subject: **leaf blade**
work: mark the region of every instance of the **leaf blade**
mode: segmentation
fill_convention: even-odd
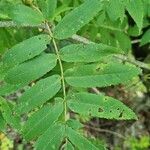
[[[111,46],[108,46],[104,44],[90,44],[86,45],[82,44],[74,44],[67,46],[61,49],[60,51],[60,55],[62,60],[68,62],[94,62],[102,60],[107,57],[111,56],[118,53],[122,53],[124,52],[119,49]]]
[[[24,137],[26,140],[30,140],[37,137],[47,130],[51,124],[52,125],[56,120],[57,122],[58,117],[59,117],[63,110],[63,105],[62,103],[58,103],[53,106],[54,107],[47,105],[45,106],[41,109],[35,113],[28,119],[23,127],[23,130],[22,130]]]
[[[119,17],[122,22],[125,14],[125,6],[124,6],[122,1],[120,0],[111,0],[111,2],[110,0],[107,8],[107,12],[109,16],[111,19],[111,20],[116,21]]]
[[[143,7],[143,3],[142,0],[131,0],[126,3],[127,4],[126,8],[129,13],[137,25],[139,29],[139,31],[141,31],[143,23],[144,11]]]
[[[104,149],[103,145],[101,148],[98,148],[89,141],[84,137],[78,133],[74,130],[69,127],[67,129],[67,135],[70,141],[80,150],[86,149],[87,150],[104,150]]]
[[[60,124],[56,124],[54,125],[53,125],[47,129],[43,135],[39,137],[35,145],[36,149],[39,150],[45,150],[49,149],[54,150],[59,149],[60,146],[64,136],[65,132],[65,126]]]
[[[20,25],[24,24],[27,25],[37,25],[41,24],[44,20],[44,18],[41,13],[27,6],[19,4],[20,5],[15,5],[12,9],[11,13],[10,14],[10,18]]]
[[[24,86],[25,85],[17,84],[19,85],[15,85],[4,82],[4,83],[0,88],[0,95],[7,95],[12,93]]]
[[[150,43],[150,28],[149,31],[148,29],[142,37],[141,41],[140,46],[142,46],[146,44]]]
[[[9,104],[6,100],[7,99],[5,99],[1,97],[0,98],[0,110],[4,119],[6,122],[6,123],[10,125],[14,128],[18,130],[20,130],[21,125],[20,122],[20,118],[18,116],[14,115],[12,109]]]
[[[50,39],[48,35],[40,34],[42,35],[35,36],[25,40],[14,46],[8,51],[3,55],[2,61],[4,66],[8,67],[12,67],[19,64],[20,63],[21,63],[38,55],[48,47],[46,45],[49,43]]]
[[[97,0],[88,0],[86,1],[78,7],[72,11],[62,19],[62,21],[55,27],[54,34],[55,38],[60,39],[64,39],[69,37],[76,33],[77,31],[91,20],[95,17],[98,12],[102,9],[102,5],[101,1]]]
[[[50,99],[60,90],[61,86],[61,77],[58,75],[55,75],[48,77],[39,81],[30,89],[25,92],[18,101],[20,102],[16,105],[15,112],[20,115],[24,113],[26,113],[30,111],[36,107],[41,105],[46,102],[46,101]]]
[[[129,108],[121,102],[120,101],[115,99],[111,97],[108,97],[103,95],[99,95],[87,93],[77,93],[73,95],[71,99],[68,103],[69,108],[75,112],[76,112],[83,115],[88,115],[94,117],[104,118],[109,119],[126,120],[133,119],[137,119],[137,118],[134,112]]]
[[[0,132],[4,132],[3,131],[6,127],[6,122],[3,117],[0,111]]]
[[[46,19],[50,20],[54,17],[56,6],[57,8],[57,0],[47,0],[43,2],[44,1],[38,0],[37,1],[37,2],[39,6],[42,11],[43,14]]]
[[[37,79],[45,74],[51,70],[56,66],[57,59],[56,55],[52,54],[43,54],[33,59],[23,63],[9,70],[5,77],[6,82],[13,84],[19,84],[28,83],[32,81]],[[37,69],[37,65],[39,68],[41,69]]]
[[[75,87],[97,87],[104,87],[112,85],[116,85],[132,79],[134,77],[140,74],[141,72],[142,71],[138,68],[130,64],[126,65],[118,63],[111,63],[109,64],[95,64],[83,65],[66,70],[65,75],[65,79],[68,84]]]

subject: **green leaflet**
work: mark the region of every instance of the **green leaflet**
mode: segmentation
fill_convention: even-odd
[[[20,5],[15,5],[12,9],[10,14],[10,18],[16,22],[20,25],[24,25],[22,24],[29,25],[37,25],[41,24],[44,20],[44,18],[41,13],[36,10],[34,10],[31,8],[24,5],[18,4]]]
[[[20,43],[14,46],[8,51],[3,55],[3,59],[2,60],[4,64],[4,67],[12,67],[27,60],[32,58],[38,55],[48,47],[46,45],[49,43],[50,39],[48,35],[40,34],[42,35],[35,36],[23,41],[23,42]]]
[[[1,72],[1,70],[0,70],[0,81],[2,81],[4,79],[4,73],[3,72]],[[0,68],[1,69],[1,68]]]
[[[101,148],[98,148],[89,141],[84,137],[78,133],[74,130],[69,127],[68,127],[66,131],[67,133],[67,135],[69,139],[71,142],[72,143],[80,150],[85,150],[83,149],[88,150],[105,150],[105,149],[102,145]]]
[[[84,3],[72,11],[62,19],[62,21],[55,27],[54,34],[55,38],[60,39],[64,39],[70,37],[74,34],[79,30],[91,20],[95,17],[98,12],[102,9],[102,2],[99,0],[86,0]]]
[[[1,60],[0,61],[0,81],[2,81],[3,80],[5,75],[5,71],[3,66],[4,66]]]
[[[10,107],[11,103],[10,105],[8,101],[7,103],[7,100],[1,97],[0,98],[0,112],[1,112],[3,117],[7,124],[9,124],[14,128],[20,130],[20,126],[21,128],[20,123],[20,118],[18,118],[18,117],[13,115],[12,108]]]
[[[76,130],[83,128],[83,124],[82,124],[77,120],[73,119],[69,119],[68,121],[67,119],[67,125],[72,128]]]
[[[53,17],[55,13],[55,10],[57,6],[57,0],[48,0],[46,1],[47,5],[47,15],[46,15],[48,20],[51,20]]]
[[[124,6],[122,1],[120,0],[111,0],[111,2],[110,0],[107,8],[107,12],[111,20],[115,21],[115,19],[116,21],[119,17],[122,22],[125,14],[125,6]]]
[[[110,119],[124,120],[133,119],[137,119],[136,115],[135,114],[131,109],[126,106],[121,102],[120,101],[113,98],[102,95],[99,95],[87,93],[77,93],[72,96],[72,97],[68,98],[70,99],[70,101],[68,100],[68,105],[71,110],[77,113],[88,116],[103,118]]]
[[[1,132],[5,129],[6,125],[6,122],[3,117],[0,111],[0,132]]]
[[[35,85],[25,92],[19,100],[19,102],[17,106],[16,104],[15,112],[19,114],[21,114],[26,113],[30,111],[36,107],[41,105],[51,98],[60,90],[61,86],[61,77],[58,75],[54,75],[50,77],[48,77],[37,82],[36,85]]]
[[[104,59],[105,57],[110,56],[114,54],[121,53],[123,53],[124,52],[119,49],[114,47],[108,46],[104,44],[90,44],[86,45],[82,44],[74,44],[67,46],[61,49],[60,52],[60,56],[63,61],[70,62],[94,62],[99,61]]]
[[[36,150],[58,150],[61,145],[62,142],[64,137],[65,131],[65,126],[61,124],[55,124],[51,126],[45,131],[45,133],[39,137],[35,145]]]
[[[14,84],[19,84],[28,83],[32,81],[37,79],[45,74],[51,70],[56,66],[57,58],[55,54],[43,54],[39,56],[38,56],[35,58],[21,64],[11,69],[10,69],[5,77],[6,82]]]
[[[134,66],[129,64],[125,65],[120,63],[111,63],[107,64],[95,64],[83,65],[69,69],[65,72],[65,79],[68,84],[72,86],[79,87],[104,87],[112,85],[117,85],[115,84],[123,83],[131,79],[139,74],[141,70],[138,68]]]
[[[139,29],[137,25],[136,24],[133,26],[129,26],[128,32],[128,36],[138,37],[138,36],[142,34],[142,32],[139,32]]]
[[[73,145],[68,141],[67,141],[65,145],[64,150],[75,150]]]
[[[150,43],[150,29],[146,31],[141,40],[141,44],[140,45],[142,46],[146,44]]]
[[[120,50],[121,48],[123,52],[124,50],[124,53],[128,54],[128,53],[131,49],[131,39],[126,35],[128,34],[124,33],[125,27],[122,26],[123,24],[127,24],[124,22],[126,22],[124,19],[124,21],[121,26],[120,22],[119,20],[118,22],[118,20],[113,23],[108,20],[109,19],[105,20],[104,20],[105,18],[103,16],[104,12],[100,17],[98,23],[100,27],[99,32],[101,35],[101,42],[105,44],[120,48]]]
[[[56,7],[57,7],[57,0],[48,0],[46,1],[47,5],[47,17],[50,21],[54,16]]]
[[[73,9],[73,7],[69,7],[69,4],[68,6],[64,4],[64,5],[58,7],[55,12],[54,18],[58,19],[56,17],[60,16],[62,12],[63,13],[64,13]]]
[[[54,17],[55,11],[57,4],[57,0],[44,0],[46,1],[37,0],[37,2],[39,6],[39,7],[41,10],[43,14],[46,19],[50,20]]]
[[[23,128],[23,134],[25,139],[28,140],[28,141],[37,137],[46,131],[54,122],[58,120],[58,118],[61,114],[63,110],[63,103],[57,103],[53,106],[50,106],[49,104],[43,107],[43,108],[36,112],[28,119]]]
[[[7,95],[13,92],[14,92],[24,86],[25,85],[20,84],[16,85],[10,84],[5,82],[1,87],[0,85],[0,95]]]
[[[115,38],[116,36],[115,41],[117,41],[115,45],[121,47],[119,48],[123,49],[126,54],[128,54],[128,52],[132,49],[131,46],[132,48],[131,41],[131,40],[125,33],[121,32],[116,32]]]
[[[139,29],[140,32],[141,30],[143,25],[143,21],[144,13],[143,4],[142,0],[131,0],[125,3],[127,4],[126,8],[129,13],[137,25]]]

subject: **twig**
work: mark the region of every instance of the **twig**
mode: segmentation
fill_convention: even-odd
[[[84,125],[85,128],[94,130],[100,132],[104,132],[115,135],[125,140],[126,138],[122,135],[116,132],[110,130],[97,128],[86,125]]]

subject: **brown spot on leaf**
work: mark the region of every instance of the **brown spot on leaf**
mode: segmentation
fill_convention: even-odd
[[[104,100],[108,100],[107,96],[106,98],[105,96]]]
[[[88,115],[91,116],[92,115],[89,111]]]
[[[123,111],[119,114],[119,118],[122,118],[123,114]]]
[[[46,44],[46,47],[49,48],[50,46],[50,44]]]
[[[100,71],[100,67],[97,67],[96,70],[98,73]]]
[[[99,109],[98,107],[98,112],[103,112],[104,110],[100,107]]]
[[[115,34],[111,32],[109,33],[111,37],[115,38]]]
[[[30,51],[29,56],[31,56],[31,52]]]
[[[91,109],[87,110],[89,111],[88,114],[90,117],[91,115]]]

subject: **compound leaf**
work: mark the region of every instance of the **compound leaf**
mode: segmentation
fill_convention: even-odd
[[[60,51],[60,55],[62,60],[68,62],[94,62],[102,60],[106,57],[113,55],[113,54],[122,53],[122,51],[121,50],[114,47],[108,46],[104,44],[90,44],[86,45],[80,44],[73,44],[68,46],[67,46],[61,49]]]
[[[87,93],[77,93],[73,95],[73,96],[69,98],[70,100],[69,102],[68,100],[68,105],[71,110],[77,113],[88,116],[103,118],[110,119],[124,120],[133,119],[137,119],[137,118],[135,114],[131,109],[126,106],[121,102],[120,101],[113,98],[102,95],[99,95]]]
[[[123,83],[131,79],[139,74],[140,74],[141,70],[138,68],[132,65],[128,64],[125,65],[120,63],[111,63],[107,64],[95,64],[83,65],[66,70],[65,75],[65,79],[68,84],[75,87],[104,87],[112,85],[117,85],[115,84]]]
[[[5,77],[6,82],[14,84],[17,84],[28,83],[32,81],[37,79],[45,74],[51,70],[56,66],[57,58],[55,54],[43,54],[31,60],[25,62],[9,70]]]
[[[45,106],[33,114],[26,122],[23,128],[23,133],[24,137],[26,140],[30,140],[37,137],[46,131],[54,122],[58,120],[58,118],[61,114],[63,110],[63,103],[57,103],[53,106],[50,106],[49,104]]]
[[[54,36],[58,39],[64,39],[70,37],[83,27],[85,25],[96,16],[96,15],[102,8],[102,2],[99,0],[86,0],[84,3],[75,9],[73,10],[63,18],[61,22],[56,26],[54,32]]]
[[[19,101],[18,105],[16,105],[15,112],[19,114],[21,114],[26,113],[30,111],[36,107],[41,105],[51,98],[60,90],[61,86],[61,77],[58,75],[54,75],[50,77],[48,77],[37,82],[36,85],[35,85],[24,93],[18,101]]]

